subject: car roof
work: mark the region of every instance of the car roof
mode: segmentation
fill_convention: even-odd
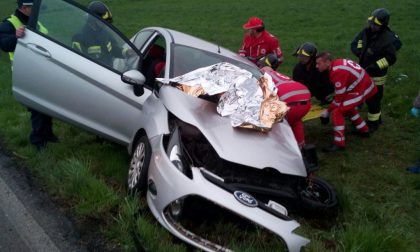
[[[172,43],[179,44],[195,48],[214,53],[218,53],[226,57],[228,57],[252,66],[257,67],[253,63],[233,52],[232,51],[214,43],[199,38],[185,33],[170,29],[161,27],[148,27],[141,30],[141,31],[148,30],[153,30],[159,32],[163,36],[164,36],[167,41],[172,41]]]

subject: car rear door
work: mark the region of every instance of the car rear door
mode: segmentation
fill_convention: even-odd
[[[124,144],[129,143],[134,133],[138,129],[142,106],[145,100],[151,95],[151,91],[146,89],[144,95],[137,97],[133,94],[133,86],[124,83],[121,79],[121,74],[128,70],[137,69],[139,58],[133,45],[117,30],[100,19],[93,16],[75,2],[67,0],[41,0],[35,1],[25,37],[19,40],[16,48],[13,69],[13,92],[17,100],[27,106],[63,120],[77,125]],[[74,41],[75,35],[82,33],[83,39],[91,34],[83,34],[87,25],[93,24],[112,38],[112,50],[116,49],[121,50],[121,55],[112,55],[110,60],[99,59],[75,46]]]

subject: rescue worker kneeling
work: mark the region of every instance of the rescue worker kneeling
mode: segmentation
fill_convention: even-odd
[[[371,97],[376,94],[377,88],[365,70],[359,64],[347,59],[340,59],[332,60],[330,53],[326,52],[317,55],[316,66],[320,72],[329,71],[330,80],[333,84],[335,89],[335,96],[329,107],[322,112],[321,117],[322,122],[327,123],[331,113],[332,122],[334,129],[334,139],[332,145],[322,150],[325,152],[333,152],[345,149],[345,122],[344,117],[348,117],[356,128],[360,136],[369,136],[369,129],[366,123],[357,110],[357,106],[364,103],[366,99]]]
[[[280,100],[285,102],[290,108],[290,109],[287,115],[287,120],[293,131],[296,140],[300,149],[304,147],[305,143],[304,130],[302,119],[308,112],[311,106],[311,94],[306,86],[293,80],[289,77],[279,73],[274,70],[279,65],[276,55],[272,54],[262,57],[257,63],[263,73],[269,74],[272,78],[278,90],[278,95]]]

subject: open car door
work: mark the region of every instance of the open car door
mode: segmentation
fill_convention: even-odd
[[[39,0],[34,2],[32,13],[24,38],[18,40],[13,66],[13,93],[17,100],[28,107],[87,129],[123,144],[129,143],[132,137],[133,127],[138,127],[138,121],[142,112],[142,105],[147,98],[152,93],[145,88],[143,96],[138,97],[133,94],[133,86],[126,83],[122,79],[123,74],[130,70],[137,76],[143,76],[137,71],[140,57],[135,48],[127,38],[110,24],[88,12],[85,8],[70,0]],[[98,44],[85,48],[74,38],[90,39]],[[101,50],[106,52],[106,57],[96,57]]]

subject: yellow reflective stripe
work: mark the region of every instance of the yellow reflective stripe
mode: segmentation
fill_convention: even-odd
[[[14,52],[9,52],[9,57],[11,62],[13,62],[14,58]]]
[[[269,61],[267,56],[265,59],[265,64],[266,62],[267,66],[271,67],[271,63]]]
[[[23,24],[22,23],[15,15],[11,15],[7,20],[11,23],[16,30],[20,28]],[[9,57],[11,62],[13,62],[14,58],[14,52],[9,52]]]
[[[303,48],[301,51],[301,54],[306,56],[310,56],[309,52],[308,54]]]
[[[378,121],[380,119],[381,113],[381,112],[374,114],[368,113],[368,120],[371,121]]]
[[[110,42],[108,42],[107,46],[108,52],[111,52],[112,48],[112,43]]]
[[[383,58],[379,60],[375,63],[378,65],[380,69],[384,69],[388,67],[389,65],[388,60],[387,62],[386,58]]]
[[[11,15],[7,20],[12,23],[12,24],[16,30],[23,25],[22,23],[15,15]]]
[[[357,48],[359,49],[363,47],[363,41],[362,40],[358,40]]]
[[[92,46],[88,48],[88,54],[100,54],[101,52],[101,47],[99,46]]]
[[[111,12],[107,11],[106,12],[102,17],[102,19],[106,20],[112,18],[112,16]]]
[[[387,79],[387,75],[379,77],[372,77],[372,79],[376,86],[377,85],[383,85],[385,84]]]
[[[81,46],[79,42],[72,42],[72,48],[79,50],[81,53],[82,51],[82,50]]]
[[[105,13],[102,17],[102,19],[106,20],[107,19],[109,18],[109,14],[110,13],[106,12]]]
[[[372,21],[372,19],[374,23],[380,26],[383,24],[376,18],[378,17],[371,16],[369,18],[368,16],[368,21]]]
[[[48,34],[48,29],[39,22],[38,21],[37,26],[38,31],[44,34]]]

